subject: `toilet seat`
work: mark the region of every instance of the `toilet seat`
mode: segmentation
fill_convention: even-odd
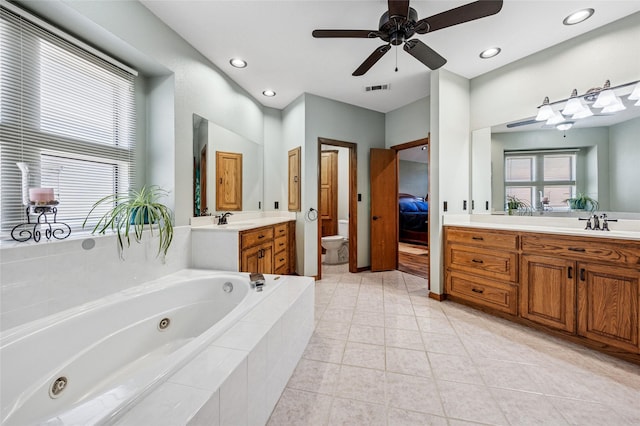
[[[344,237],[339,235],[334,235],[332,236],[328,236],[322,237],[322,240],[329,241],[337,241],[344,240]]]

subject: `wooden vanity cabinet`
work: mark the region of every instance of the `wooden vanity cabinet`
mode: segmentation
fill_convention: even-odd
[[[457,227],[445,227],[445,291],[452,300],[487,308],[491,311],[507,313],[513,320],[538,324],[549,330],[555,330],[570,339],[627,359],[640,364],[640,242],[605,238],[568,236],[553,234]],[[513,280],[511,273],[513,268],[520,269]],[[495,256],[495,262],[486,262],[491,253]],[[512,264],[514,258],[520,267]]]
[[[292,274],[296,264],[290,260],[290,253],[295,253],[295,222],[290,221],[278,224],[240,232],[240,271],[245,272],[256,272],[270,274]]]

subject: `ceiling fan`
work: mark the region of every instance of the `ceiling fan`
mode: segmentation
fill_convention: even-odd
[[[359,30],[317,29],[312,32],[313,37],[318,38],[379,38],[387,43],[375,49],[373,53],[353,72],[352,76],[359,76],[363,75],[394,46],[404,43],[403,49],[432,70],[438,69],[446,63],[446,59],[418,39],[410,39],[416,34],[423,34],[496,14],[502,9],[503,0],[480,0],[419,20],[416,10],[409,6],[409,0],[388,0],[388,11],[381,16],[378,30]]]

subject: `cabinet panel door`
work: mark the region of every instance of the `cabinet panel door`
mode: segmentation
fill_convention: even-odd
[[[632,269],[598,265],[578,264],[579,271],[578,288],[578,334],[594,340],[627,350],[638,352],[639,348],[639,316],[638,312],[639,298],[640,272]]]
[[[555,328],[574,333],[576,329],[575,312],[576,297],[575,262],[558,258],[530,255],[522,255],[522,262],[520,312],[521,316],[530,320]]]
[[[260,254],[261,254],[259,245],[257,246],[242,250],[241,257],[241,272],[260,272],[259,268]]]
[[[227,210],[238,211],[242,211],[242,178],[243,174],[242,169],[242,153],[235,153],[216,151],[216,177],[217,181],[216,196],[216,211],[222,211]]]
[[[275,269],[274,267],[274,263],[273,244],[271,243],[261,245],[262,251],[262,257],[258,260],[260,261],[259,268],[259,272],[269,274],[273,274]]]
[[[294,148],[288,152],[288,211],[301,211],[301,183],[300,179],[301,163],[301,147]]]

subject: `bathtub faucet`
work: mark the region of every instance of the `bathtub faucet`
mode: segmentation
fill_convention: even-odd
[[[219,216],[218,225],[224,225],[228,224],[227,220],[228,216],[232,215],[232,213],[230,212],[226,212],[224,213],[223,213]]]
[[[255,288],[258,292],[262,291],[265,281],[264,275],[260,273],[251,273],[250,276],[250,282],[251,288]]]

